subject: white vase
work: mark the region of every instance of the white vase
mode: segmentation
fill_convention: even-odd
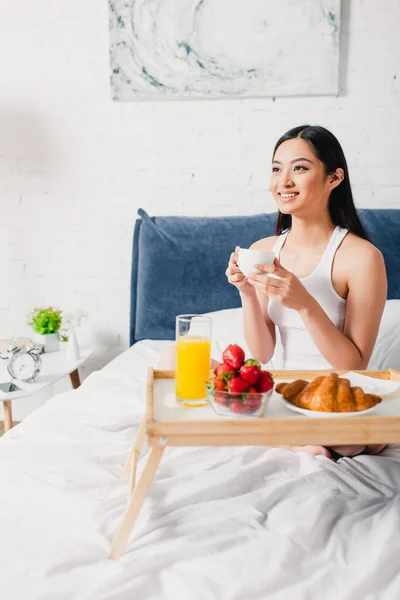
[[[79,360],[80,358],[80,354],[79,347],[76,336],[75,332],[69,332],[68,336],[67,351],[66,353],[67,359],[75,360]]]
[[[57,333],[41,335],[36,333],[34,336],[34,341],[39,344],[43,344],[43,352],[47,353],[54,352],[59,350],[59,336],[58,331]]]

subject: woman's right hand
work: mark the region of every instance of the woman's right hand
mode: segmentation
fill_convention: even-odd
[[[225,273],[227,277],[229,283],[233,285],[238,289],[240,293],[248,295],[253,295],[255,292],[255,287],[248,283],[247,279],[238,266],[237,262],[238,260],[238,252],[240,249],[240,247],[236,247],[234,252],[231,254],[227,269]]]

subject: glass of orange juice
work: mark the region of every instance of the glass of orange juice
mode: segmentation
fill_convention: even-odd
[[[177,401],[180,405],[189,407],[204,406],[208,404],[207,398],[206,385],[210,375],[211,335],[211,316],[189,314],[187,315],[177,315],[176,320],[176,395]]]

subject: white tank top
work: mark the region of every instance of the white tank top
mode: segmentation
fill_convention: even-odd
[[[286,307],[270,297],[268,304],[268,313],[272,321],[278,328],[280,337],[282,354],[281,361],[274,356],[274,363],[281,362],[283,369],[331,369],[332,367],[319,351],[313,341],[297,311]],[[333,286],[331,276],[333,260],[337,249],[349,230],[337,226],[333,232],[330,240],[322,256],[318,265],[312,274],[299,279],[310,294],[314,297],[337,328],[342,332],[344,324],[346,308],[346,300],[338,295]],[[279,258],[281,249],[288,234],[289,230],[279,236],[273,248],[274,255]]]

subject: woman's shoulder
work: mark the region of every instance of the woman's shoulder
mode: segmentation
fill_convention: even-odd
[[[272,236],[264,238],[263,238],[253,243],[250,247],[250,249],[257,250],[263,250],[272,251],[273,248],[279,236]]]
[[[356,250],[364,254],[377,255],[381,254],[380,250],[369,241],[360,237],[355,234],[348,232],[343,241],[342,246],[344,251],[348,253]]]
[[[384,259],[379,249],[370,242],[350,232],[345,237],[340,247],[340,251],[337,256],[349,265],[356,267],[363,265],[370,264],[375,262],[380,263]]]

